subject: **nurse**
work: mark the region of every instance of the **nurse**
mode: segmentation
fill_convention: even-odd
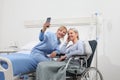
[[[44,23],[43,27],[40,32],[39,38],[40,42],[32,49],[31,54],[31,55],[38,63],[42,61],[48,61],[52,58],[56,56],[56,54],[60,54],[59,47],[59,46],[61,42],[60,41],[61,38],[65,38],[63,37],[65,36],[67,32],[67,28],[64,26],[60,26],[57,31],[56,33],[51,33],[53,32],[45,31],[50,27],[50,23],[49,22],[45,22],[47,23]]]

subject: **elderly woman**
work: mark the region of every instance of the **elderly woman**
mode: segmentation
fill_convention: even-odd
[[[62,60],[64,60],[70,58],[72,55],[77,54],[84,54],[84,45],[83,41],[79,40],[79,38],[78,31],[76,29],[72,28],[71,27],[68,31],[68,37],[66,41],[63,45],[60,50],[61,54],[62,53],[66,55],[60,57],[58,60],[58,61],[42,62],[39,63],[36,71],[36,80],[65,80],[66,72],[66,70],[64,68],[66,64],[66,62]],[[68,44],[71,40],[73,44],[68,46]]]

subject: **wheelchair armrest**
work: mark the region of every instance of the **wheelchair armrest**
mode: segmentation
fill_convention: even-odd
[[[87,56],[89,55],[85,54],[81,54],[77,55],[72,55],[72,57],[76,58],[77,57],[81,59],[87,59]]]
[[[76,54],[78,55],[73,55],[71,56],[76,57],[81,56],[79,57],[83,56],[87,57],[87,54],[78,54],[80,55]]]
[[[56,61],[56,60],[62,56],[66,55],[64,54],[57,54],[57,55],[52,59]]]
[[[59,56],[64,56],[66,54],[57,54],[56,56],[61,57]]]

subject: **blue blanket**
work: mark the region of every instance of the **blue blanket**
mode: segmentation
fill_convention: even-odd
[[[10,59],[10,60],[12,63],[13,68],[13,72],[14,74],[13,73],[14,77],[16,75],[32,72],[35,71],[37,66],[38,62],[34,60],[32,56],[29,54],[15,53],[8,55],[0,55],[1,56],[5,57],[9,59]],[[0,65],[1,63],[3,67],[6,68],[8,67],[7,63],[2,61],[0,61]],[[2,72],[0,72],[0,80],[4,80],[4,76]]]

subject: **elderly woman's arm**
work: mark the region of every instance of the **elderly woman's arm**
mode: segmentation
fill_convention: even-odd
[[[60,53],[65,54],[66,54],[67,44],[69,43],[65,42],[60,49]]]
[[[77,46],[77,50],[71,51],[70,53],[66,54],[67,59],[68,58],[72,56],[73,55],[85,54],[84,53],[84,43],[81,41],[79,41]]]

